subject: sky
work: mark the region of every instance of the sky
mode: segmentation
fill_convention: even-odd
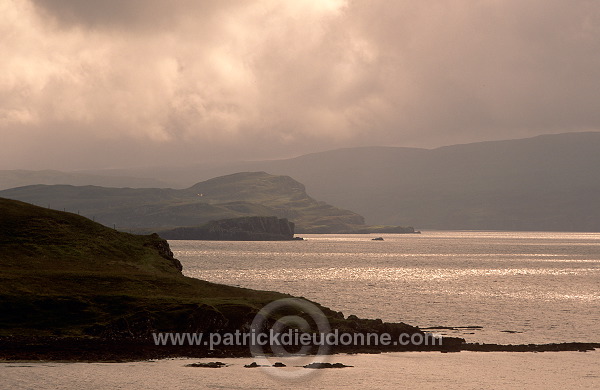
[[[373,145],[431,147],[487,140],[523,138],[541,134],[600,130],[600,2],[593,0],[387,0],[256,0],[174,0],[0,0],[0,169],[53,169],[72,170],[203,163],[213,161],[275,159],[338,148]]]

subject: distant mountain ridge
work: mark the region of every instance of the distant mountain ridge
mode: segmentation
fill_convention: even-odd
[[[290,159],[192,166],[188,167],[123,170],[112,173],[124,176],[151,176],[178,186],[213,177],[243,171],[264,171],[276,175],[287,175],[304,184],[308,192],[316,198],[362,215],[368,224],[415,226],[420,229],[546,230],[551,231],[600,231],[600,206],[597,201],[600,194],[600,132],[582,132],[546,135],[523,139],[482,142],[429,149],[390,147],[366,147],[342,149],[310,154]]]
[[[246,216],[274,216],[288,219],[296,224],[297,232],[318,232],[349,231],[359,228],[365,228],[363,217],[350,211],[340,209],[323,202],[319,202],[307,195],[302,184],[287,176],[276,176],[261,172],[244,172],[216,178],[202,182],[184,190],[149,188],[109,188],[96,186],[44,185],[33,185],[0,191],[0,196],[11,199],[19,200],[55,209],[79,213],[107,226],[114,226],[120,229],[147,229],[158,230],[184,226],[198,226],[213,220]]]
[[[261,170],[278,175],[288,175],[303,183],[311,195],[364,216],[367,224],[415,226],[420,229],[584,231],[600,231],[600,145],[600,131],[544,135],[525,139],[480,142],[429,149],[390,147],[360,147],[321,152],[284,160],[249,162],[218,167],[181,169],[171,175],[172,180],[178,179],[208,177],[242,170]]]
[[[288,174],[303,182],[311,193],[324,200],[355,211],[364,216],[367,223],[412,225],[424,229],[544,230],[557,231],[600,231],[600,132],[591,132],[540,136],[528,139],[485,142],[444,147],[432,150],[383,147],[345,149],[302,156],[294,159],[258,163],[251,168],[264,169],[275,174]]]
[[[58,184],[73,185],[94,185],[110,187],[168,187],[166,183],[156,179],[131,176],[111,176],[78,172],[65,172],[54,170],[43,170],[39,171],[29,170],[0,170],[0,190],[30,185],[41,184],[54,185]]]

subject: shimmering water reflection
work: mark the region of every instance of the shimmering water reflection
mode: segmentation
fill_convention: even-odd
[[[600,341],[596,334],[597,324],[600,320],[600,233],[496,232],[445,232],[425,232],[420,235],[383,235],[385,241],[372,241],[370,235],[304,235],[305,241],[271,242],[170,241],[172,248],[183,264],[186,275],[220,283],[259,289],[280,291],[308,298],[345,313],[391,321],[401,321],[425,327],[438,326],[484,326],[481,330],[462,330],[448,332],[478,342],[524,343],[576,341]]]

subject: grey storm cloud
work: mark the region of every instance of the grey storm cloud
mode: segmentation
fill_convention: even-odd
[[[346,1],[342,0],[254,1],[131,0],[91,1],[63,0],[4,0],[0,5],[0,129],[3,145],[0,168],[80,168],[194,162],[215,159],[257,159],[283,157],[339,147],[366,145],[433,146],[489,139],[515,138],[547,133],[600,129],[600,4],[596,1],[509,0],[403,1]]]

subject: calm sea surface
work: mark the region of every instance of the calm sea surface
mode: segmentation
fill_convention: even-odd
[[[440,326],[458,327],[478,326],[482,329],[444,331],[472,342],[533,343],[579,341],[600,342],[597,332],[600,324],[600,233],[449,232],[439,231],[413,235],[383,235],[385,241],[372,241],[370,235],[304,235],[305,241],[281,242],[237,242],[171,241],[171,247],[183,264],[185,275],[231,285],[284,292],[314,300],[345,314],[403,322],[423,327]],[[274,379],[262,370],[242,368],[253,359],[219,359],[231,365],[222,369],[189,368],[184,365],[197,360],[178,359],[153,362],[75,364],[55,363],[0,363],[0,389],[274,389],[279,388],[346,389],[479,389],[488,388],[535,389],[600,388],[600,351],[589,352],[531,353],[397,353],[374,355],[334,355],[328,360],[354,366],[342,369],[318,370],[298,383]]]
[[[284,292],[314,300],[335,310],[367,318],[380,318],[386,321],[403,322],[423,327],[444,326],[455,327],[478,326],[482,329],[457,330],[446,334],[458,335],[472,342],[505,343],[542,343],[577,341],[600,342],[600,233],[478,232],[459,232],[437,231],[414,235],[383,235],[385,241],[372,241],[370,235],[304,235],[305,241],[271,242],[236,242],[170,241],[171,247],[183,264],[186,275],[224,284]]]

